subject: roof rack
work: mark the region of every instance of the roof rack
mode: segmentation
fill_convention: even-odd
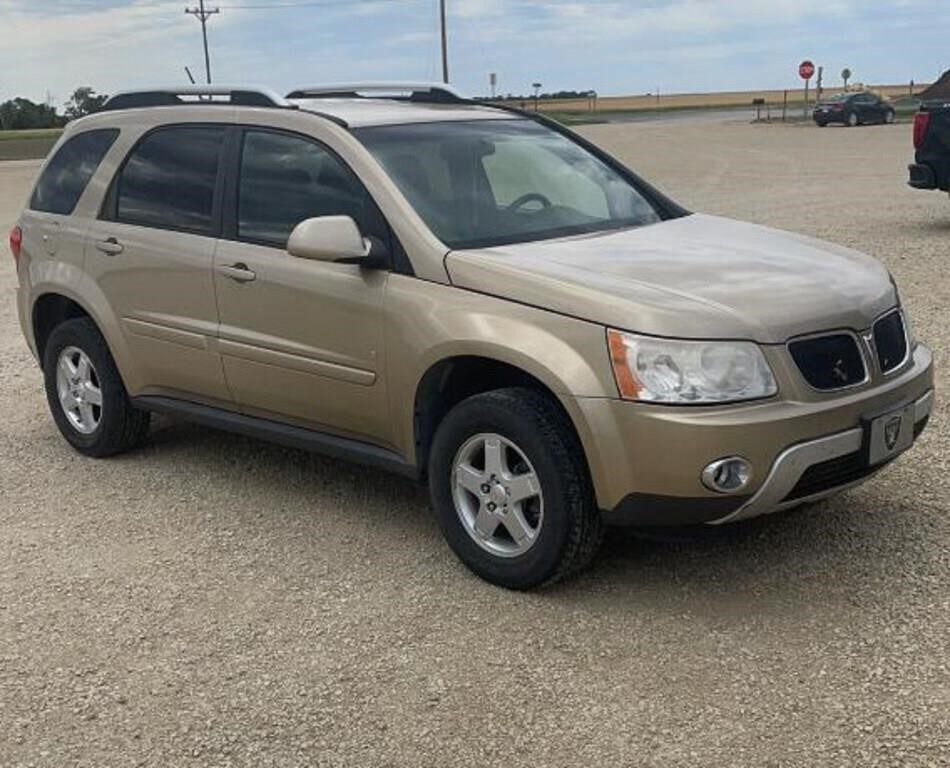
[[[271,89],[253,86],[244,86],[197,85],[193,86],[172,86],[120,92],[109,98],[103,106],[102,111],[161,106],[177,106],[189,104],[247,106],[296,109],[298,105],[292,104]]]
[[[469,100],[447,84],[419,82],[363,82],[359,83],[328,84],[295,89],[287,95],[286,99],[363,98],[403,100],[421,103],[469,103]]]

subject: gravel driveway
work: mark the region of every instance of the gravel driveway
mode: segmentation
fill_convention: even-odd
[[[3,250],[0,269],[0,766],[566,766],[950,766],[950,451],[946,400],[940,397],[930,427],[913,452],[858,490],[811,508],[680,539],[648,540],[612,531],[596,565],[579,579],[545,591],[516,595],[483,584],[457,563],[443,543],[421,491],[405,480],[189,425],[158,422],[145,449],[104,463],[80,458],[60,438],[47,414],[40,380],[15,321],[13,262]],[[690,207],[813,234],[873,253],[895,273],[919,337],[934,346],[942,386],[950,347],[950,199],[904,187],[911,142],[908,126],[848,129],[733,125],[629,125],[591,126],[585,132]],[[27,193],[38,164],[0,164],[0,223],[6,233]]]

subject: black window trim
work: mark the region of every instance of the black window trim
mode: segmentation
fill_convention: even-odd
[[[117,127],[99,127],[77,132],[66,140],[49,159],[45,164],[32,189],[26,208],[31,212],[51,216],[62,216],[67,217],[73,215],[77,206],[86,192],[92,180],[100,170],[105,159],[115,146],[122,131]],[[65,148],[76,139],[94,133],[111,133],[111,140],[99,160],[95,168],[86,181],[69,210],[64,212],[51,211],[33,207],[37,192],[44,176],[52,164]]]
[[[232,124],[213,122],[184,122],[163,124],[152,128],[142,134],[128,151],[113,176],[99,213],[99,220],[154,230],[176,232],[204,237],[218,238],[221,236],[222,220],[221,212],[222,208],[225,168],[227,163],[229,142],[236,130]],[[143,142],[156,133],[177,128],[214,128],[223,130],[223,140],[219,152],[217,173],[212,201],[211,225],[208,231],[185,227],[163,226],[150,222],[144,222],[120,218],[118,214],[118,189],[121,177],[128,162]]]
[[[371,202],[377,209],[386,226],[389,240],[386,244],[389,252],[389,262],[388,269],[399,274],[414,275],[411,263],[393,228],[371,193],[355,170],[331,147],[324,142],[310,135],[296,131],[266,125],[242,124],[235,127],[234,137],[226,146],[224,185],[222,200],[222,224],[220,238],[224,240],[248,244],[285,252],[284,248],[270,241],[238,236],[238,189],[240,181],[240,170],[245,136],[249,132],[271,133],[305,141],[315,145],[326,152],[346,169],[361,186]]]

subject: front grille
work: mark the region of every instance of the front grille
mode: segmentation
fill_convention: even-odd
[[[877,321],[873,328],[873,337],[881,371],[887,373],[900,366],[907,357],[907,340],[902,316],[899,311],[895,311]]]
[[[859,451],[812,465],[803,474],[797,483],[784,499],[785,502],[801,499],[862,480],[882,468],[885,465],[869,466],[862,452]]]
[[[867,376],[864,360],[854,336],[844,333],[840,333],[792,342],[788,345],[790,353],[806,381],[816,390],[835,390],[857,385],[863,382]]]

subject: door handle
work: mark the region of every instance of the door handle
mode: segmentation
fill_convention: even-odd
[[[227,277],[237,282],[243,283],[256,280],[256,273],[243,263],[239,262],[232,265],[222,265],[217,268],[218,272]]]
[[[123,252],[124,248],[114,237],[110,237],[105,240],[96,242],[95,246],[97,250],[108,255],[117,255]]]

